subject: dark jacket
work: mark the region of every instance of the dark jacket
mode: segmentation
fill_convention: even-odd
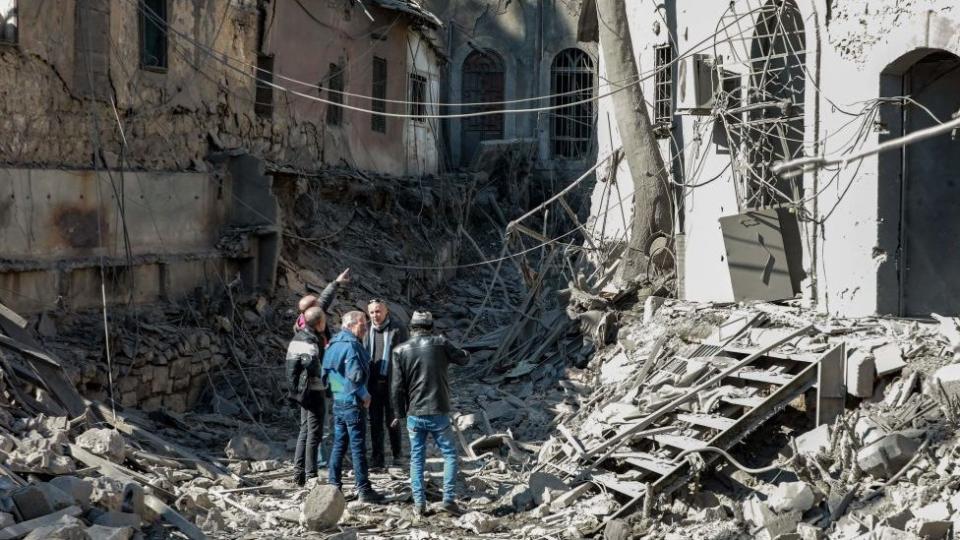
[[[339,287],[339,283],[335,281],[331,281],[322,291],[317,298],[317,306],[321,308],[324,312],[329,315],[328,311],[332,305],[336,298],[336,294]],[[303,314],[301,313],[295,322],[292,329],[295,334],[304,328],[300,326],[303,320]],[[324,336],[328,342],[331,336],[329,323],[324,330]]]
[[[321,377],[321,369],[324,352],[324,338],[318,335],[314,328],[306,328],[297,332],[288,346],[286,357],[286,378],[288,386],[288,400],[306,406],[318,399],[322,399],[323,385]]]
[[[335,399],[344,400],[356,398],[362,400],[370,396],[366,386],[369,376],[369,355],[356,336],[347,330],[341,330],[331,341],[323,357],[323,374],[324,382],[329,385]]]
[[[392,361],[391,400],[396,416],[402,418],[408,415],[419,416],[448,414],[450,410],[450,389],[448,375],[448,367],[451,362],[460,365],[465,365],[469,358],[469,353],[456,347],[444,337],[420,332],[416,332],[409,340],[394,348]]]
[[[374,333],[378,331],[371,326],[365,340],[365,347],[368,353],[371,357],[371,368],[370,373],[371,383],[375,379],[388,379],[390,375],[390,360],[393,349],[408,340],[409,336],[407,329],[404,325],[393,317],[389,317],[385,325],[381,330],[383,334],[386,357],[375,358],[372,356],[374,351]],[[385,359],[387,360],[386,365],[383,364]]]

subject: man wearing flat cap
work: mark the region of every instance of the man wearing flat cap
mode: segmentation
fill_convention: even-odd
[[[426,500],[423,479],[427,439],[430,435],[443,454],[444,472],[443,510],[459,515],[459,508],[455,499],[455,488],[457,472],[457,453],[450,422],[450,387],[447,370],[450,364],[466,365],[470,354],[456,347],[443,336],[433,335],[433,318],[430,312],[418,311],[413,314],[409,325],[411,333],[411,338],[394,349],[392,358],[391,397],[396,418],[394,422],[398,427],[405,417],[410,441],[410,476],[416,514],[423,516],[426,511]]]

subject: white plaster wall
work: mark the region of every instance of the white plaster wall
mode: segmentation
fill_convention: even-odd
[[[851,118],[833,105],[858,112],[865,101],[878,97],[881,71],[891,62],[915,48],[940,48],[960,54],[960,6],[949,0],[899,0],[846,2],[834,7],[827,25],[827,6],[823,0],[797,0],[806,29],[808,79],[806,86],[806,153],[813,153],[819,140],[827,154],[841,150],[856,126],[845,126]],[[869,315],[877,310],[877,270],[885,255],[874,251],[878,243],[878,165],[875,156],[838,172],[820,171],[816,206],[824,225],[814,244],[812,223],[800,224],[804,240],[804,270],[810,273],[816,248],[816,283],[809,279],[804,282],[804,295],[818,299],[821,310],[849,316]],[[694,300],[730,301],[732,294],[718,218],[739,212],[730,173],[705,186],[684,191],[685,242],[685,297]],[[700,41],[713,35],[728,3],[676,0],[678,53],[703,52],[713,54],[712,39],[708,50],[697,51]],[[711,178],[729,163],[729,156],[718,153],[709,129],[699,136],[696,127],[710,117],[685,117],[682,122],[685,145],[685,180],[691,184]],[[667,40],[662,21],[660,36],[653,33],[653,21],[660,19],[651,2],[628,3],[628,16],[641,75],[654,64],[652,47]],[[617,203],[604,196],[606,184],[598,182],[592,197],[592,220],[597,223],[597,235],[607,239],[621,238],[629,228],[623,221],[630,219],[630,200],[624,203],[624,213],[609,208]],[[600,100],[598,116],[598,144],[601,157],[621,144],[610,97]],[[728,70],[735,64],[734,51],[741,57],[748,53],[754,17],[742,19],[743,41],[719,44],[717,51]],[[627,165],[622,162],[614,177],[622,195],[628,196],[632,186]],[[737,0],[732,7],[743,14],[762,5],[759,0]],[[814,174],[804,174],[808,210],[813,210]],[[877,145],[879,133],[873,129],[863,147]],[[646,97],[652,99],[652,83],[648,79],[643,86]],[[820,44],[819,80],[816,52],[818,40]],[[600,169],[601,179],[610,172],[606,166]],[[601,81],[605,81],[605,70],[601,59]],[[819,124],[815,111],[819,103]],[[610,91],[602,85],[601,94]]]
[[[413,175],[436,174],[440,168],[439,146],[440,142],[440,119],[426,119],[422,122],[409,119],[406,122],[405,136],[406,142],[406,172]],[[407,42],[407,65],[411,67],[405,75],[408,79],[410,73],[415,73],[427,79],[427,102],[432,103],[440,102],[440,77],[438,56],[433,48],[419,33],[409,32]],[[427,114],[437,114],[439,108],[434,105],[426,105]],[[408,95],[408,100],[412,97]]]

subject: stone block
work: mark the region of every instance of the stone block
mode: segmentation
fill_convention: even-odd
[[[899,433],[894,433],[885,436],[879,440],[860,450],[857,455],[857,461],[860,468],[872,476],[885,479],[899,471],[915,454],[919,448],[920,444],[917,440],[909,438]]]
[[[68,494],[84,509],[89,509],[93,490],[93,484],[86,480],[73,476],[59,476],[51,479],[50,484]]]
[[[795,532],[802,513],[795,511],[791,511],[779,514],[772,511],[766,503],[760,501],[753,496],[744,502],[742,507],[744,520],[751,525],[751,532],[771,538],[775,538],[780,535]]]
[[[855,350],[848,357],[846,363],[846,383],[847,391],[850,395],[861,398],[867,398],[873,396],[874,384],[876,377],[875,358],[870,354],[861,350]]]
[[[145,411],[154,411],[160,409],[162,406],[162,396],[153,396],[142,401],[140,405],[141,409]]]
[[[23,521],[37,518],[52,513],[54,509],[51,501],[49,501],[43,491],[37,485],[28,485],[13,491],[10,495]]]
[[[773,511],[780,513],[792,511],[805,512],[814,506],[816,501],[816,497],[809,485],[804,482],[784,482],[777,486],[768,498],[767,503]]]
[[[191,357],[180,357],[173,360],[170,364],[170,373],[171,377],[176,378],[180,377],[184,374],[188,372],[189,366],[191,362]]]
[[[174,412],[182,413],[188,410],[186,395],[183,393],[177,393],[164,396],[163,401],[164,407]]]
[[[130,540],[134,534],[134,529],[129,527],[109,527],[101,525],[94,525],[87,528],[86,532],[90,540]]]
[[[185,372],[179,377],[173,380],[173,388],[172,388],[174,392],[180,392],[187,389],[189,387],[190,381],[189,373]]]
[[[632,535],[632,529],[626,520],[618,519],[612,519],[605,525],[603,533],[603,540],[628,540]]]
[[[117,384],[117,388],[122,392],[130,392],[135,390],[140,383],[139,379],[131,376],[120,378]]]
[[[130,392],[126,392],[121,395],[121,406],[126,407],[134,407],[138,402],[138,395],[135,390]]]
[[[336,526],[344,512],[346,504],[343,494],[335,487],[331,485],[319,485],[311,490],[304,501],[301,513],[301,521],[308,530],[317,531],[322,531]]]
[[[37,528],[30,532],[23,540],[89,540],[85,530],[86,527],[84,523],[75,517],[68,515],[64,515],[50,525]]]
[[[248,434],[240,434],[230,439],[225,449],[225,454],[232,459],[239,459],[259,461],[269,459],[272,452],[270,446]]]
[[[86,431],[77,438],[76,444],[94,454],[105,457],[118,464],[123,462],[127,453],[126,443],[122,435],[116,430],[94,428]]]

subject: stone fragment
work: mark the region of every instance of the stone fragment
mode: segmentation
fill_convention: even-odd
[[[570,488],[565,482],[557,476],[549,473],[539,472],[535,472],[530,475],[528,482],[529,489],[535,505],[539,506],[545,502],[547,490],[558,492],[565,492]]]
[[[947,502],[933,502],[913,511],[914,516],[918,519],[925,521],[945,521],[950,519],[951,512]]]
[[[797,449],[800,454],[816,458],[828,452],[830,448],[830,425],[824,424],[803,434],[796,438]]]
[[[141,519],[139,515],[131,513],[109,510],[97,516],[93,521],[94,524],[109,527],[121,528],[126,527],[139,528],[141,524]]]
[[[874,385],[876,374],[875,360],[872,355],[859,349],[852,352],[848,357],[846,363],[846,383],[847,391],[850,395],[861,398],[867,398],[873,396]]]
[[[910,508],[905,508],[897,512],[886,517],[880,524],[901,530],[906,530],[907,523],[915,516]]]
[[[16,520],[12,514],[5,512],[0,512],[0,529],[2,529],[15,524]]]
[[[43,490],[36,485],[27,485],[12,492],[10,495],[20,514],[22,520],[28,520],[40,517],[55,512],[52,503],[47,497]]]
[[[822,529],[808,523],[800,522],[797,527],[796,533],[800,538],[802,540],[822,540],[826,537]]]
[[[306,528],[313,531],[321,531],[332,528],[338,523],[344,512],[346,504],[343,494],[335,487],[331,485],[319,485],[311,490],[304,501],[301,513],[301,521]]]
[[[604,540],[628,540],[631,536],[632,529],[627,521],[620,519],[613,519],[607,522],[604,528],[603,537]]]
[[[85,524],[74,516],[64,515],[52,524],[35,529],[26,536],[23,540],[88,540]]]
[[[232,459],[240,459],[258,461],[269,459],[271,455],[271,450],[270,446],[248,434],[240,434],[230,439],[225,449],[225,454]]]
[[[472,531],[477,534],[484,534],[492,532],[500,527],[500,522],[496,518],[480,512],[470,512],[460,517],[456,523],[458,527]]]
[[[940,540],[946,538],[950,534],[954,522],[945,520],[933,521],[928,521],[918,520],[916,531],[917,536],[926,540]]]
[[[115,430],[94,428],[86,431],[77,438],[76,443],[80,447],[100,456],[104,457],[118,464],[123,462],[126,456],[126,444],[121,434]]]
[[[780,535],[794,532],[801,517],[800,512],[790,511],[778,514],[772,511],[766,503],[762,502],[754,496],[744,501],[742,509],[744,520],[751,525],[751,532],[755,532],[758,536],[762,535],[769,538],[775,538]]]
[[[94,485],[90,482],[74,476],[59,476],[51,479],[50,484],[58,488],[71,496],[83,509],[89,509]]]
[[[107,477],[97,477],[92,479],[93,489],[91,496],[91,504],[107,510],[120,510],[123,502],[124,484],[117,480]]]
[[[109,527],[101,525],[94,525],[87,528],[86,532],[90,540],[130,540],[134,534],[134,529],[129,527]]]
[[[802,513],[812,508],[816,501],[816,497],[809,485],[804,482],[785,482],[778,485],[767,499],[767,503],[772,510],[779,513],[793,511],[797,511]]]
[[[895,343],[889,342],[873,350],[873,354],[875,359],[875,364],[878,376],[883,376],[898,372],[906,365],[900,347]]]
[[[909,438],[899,433],[892,433],[860,450],[857,455],[857,463],[862,470],[875,477],[885,479],[897,473],[915,454],[919,448],[920,444],[917,440]]]

